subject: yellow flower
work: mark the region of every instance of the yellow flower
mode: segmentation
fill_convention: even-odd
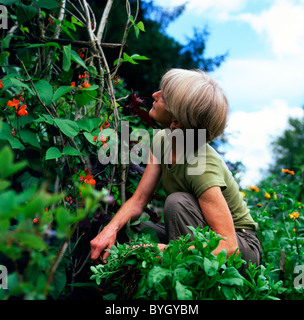
[[[266,199],[270,199],[271,197],[271,195],[270,194],[266,192],[264,195],[264,196]]]
[[[243,191],[239,192],[241,193],[244,198],[246,196],[244,192]]]
[[[250,189],[254,191],[259,192],[259,188],[253,186],[249,186]]]
[[[293,171],[286,169],[282,169],[283,174],[284,173],[287,173],[293,175],[295,174],[294,171]]]
[[[273,197],[274,195],[274,200],[277,200],[277,195],[275,191],[274,193]]]
[[[293,219],[295,222],[295,219],[298,219],[300,215],[298,212],[293,212],[289,214],[290,219]]]

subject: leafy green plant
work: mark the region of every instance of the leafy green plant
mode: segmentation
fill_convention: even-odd
[[[259,226],[258,235],[262,245],[262,264],[267,265],[266,272],[270,270],[269,264],[279,272],[270,275],[273,280],[282,280],[285,289],[280,296],[283,299],[300,299],[304,294],[303,288],[296,289],[293,283],[295,276],[294,271],[295,265],[304,265],[303,254],[303,244],[304,246],[303,228],[304,216],[303,203],[298,200],[302,183],[302,169],[294,171],[282,168],[283,170],[261,182],[258,187],[250,186],[247,190],[243,190],[246,200],[254,218],[258,222]]]
[[[171,241],[161,255],[161,259],[160,264],[153,267],[148,275],[144,276],[140,283],[137,298],[154,299],[177,299],[181,300],[204,299],[222,299],[234,297],[234,289],[243,284],[242,277],[237,269],[241,266],[243,262],[240,257],[233,255],[227,258],[225,250],[215,256],[211,253],[218,246],[219,242],[222,238],[207,227],[203,229],[189,227],[194,236],[194,240],[190,241],[190,233],[186,236],[181,237],[176,241]]]
[[[26,167],[26,162],[14,162],[14,156],[12,150],[7,146],[0,150],[0,199],[1,203],[0,214],[0,263],[8,268],[8,290],[0,289],[0,296],[3,300],[11,297],[27,299],[45,299],[50,294],[54,299],[59,295],[66,283],[66,277],[62,270],[57,269],[66,251],[70,246],[71,238],[78,223],[86,217],[93,214],[99,205],[99,201],[103,195],[103,191],[92,190],[91,186],[82,187],[83,199],[83,207],[76,212],[70,210],[59,205],[64,194],[52,194],[47,191],[45,184],[41,187],[33,186],[25,191],[17,192],[11,188],[11,174],[17,174]]]
[[[95,280],[98,285],[100,285],[106,296],[113,296],[122,299],[126,298],[131,299],[136,292],[141,275],[148,272],[153,266],[159,262],[159,250],[156,244],[152,243],[149,235],[141,235],[135,234],[132,240],[128,243],[120,244],[118,243],[109,250],[110,254],[106,264],[101,264],[89,267],[94,274],[90,277],[91,280]]]
[[[221,299],[233,300],[254,299],[272,299],[282,292],[282,282],[273,281],[268,274],[274,271],[272,267],[263,267],[257,268],[251,264],[248,269],[248,279],[243,277],[238,270],[244,262],[239,255],[232,255],[227,258],[225,249],[216,256],[212,254],[222,238],[206,227],[204,229],[189,227],[194,236],[194,240],[190,241],[190,234],[181,237],[177,240],[169,243],[163,252],[159,251],[156,245],[145,234],[141,239],[137,235],[129,244],[118,244],[109,250],[110,254],[106,264],[101,264],[90,267],[93,274],[91,278],[106,291],[105,298],[130,299],[167,300],[188,300]]]
[[[125,88],[124,82],[117,74],[120,64],[134,63],[147,58],[136,53],[128,55],[124,52],[127,37],[130,30],[134,29],[138,38],[145,29],[144,24],[133,15],[128,4],[122,43],[114,45],[117,60],[114,66],[113,44],[105,44],[102,40],[113,1],[108,1],[105,9],[97,18],[87,1],[75,4],[68,1],[17,0],[5,2],[11,29],[1,31],[0,62],[0,150],[3,150],[0,196],[4,206],[0,209],[0,263],[8,267],[9,291],[1,291],[1,298],[16,297],[26,299],[58,298],[70,294],[74,287],[67,287],[67,282],[74,283],[76,277],[84,273],[90,251],[88,238],[98,231],[96,224],[108,221],[119,205],[125,201],[127,188],[131,188],[139,177],[134,176],[132,181],[126,178],[127,168],[119,163],[103,165],[98,161],[98,151],[106,144],[120,143],[118,134],[118,141],[103,138],[102,134],[111,129],[117,134],[120,130],[120,122],[124,115],[126,100],[131,92]],[[137,126],[138,122],[135,111],[130,117],[131,126]]]

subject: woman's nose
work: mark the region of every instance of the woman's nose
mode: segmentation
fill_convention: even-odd
[[[158,92],[154,92],[152,95],[153,99],[156,100],[161,92],[162,91],[156,91]]]

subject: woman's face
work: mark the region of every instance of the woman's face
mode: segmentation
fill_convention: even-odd
[[[153,92],[152,96],[154,100],[151,110],[149,112],[150,117],[159,123],[165,128],[169,128],[172,122],[174,117],[173,116],[170,112],[166,110],[164,101],[163,100],[162,95],[162,91],[158,91],[154,93]]]

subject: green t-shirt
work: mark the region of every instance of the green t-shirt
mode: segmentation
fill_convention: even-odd
[[[189,163],[195,163],[187,160],[186,152],[180,159],[181,163],[176,163],[172,168],[168,163],[168,159],[170,155],[171,148],[169,143],[164,142],[167,136],[165,130],[161,130],[154,136],[152,148],[153,154],[159,159],[162,169],[162,177],[163,187],[167,195],[176,192],[187,192],[194,195],[199,198],[202,193],[209,188],[215,186],[219,186],[231,212],[235,228],[242,228],[246,229],[257,230],[258,224],[252,218],[238,186],[226,164],[217,152],[208,144],[204,144],[205,148],[201,147],[203,151],[203,155],[195,165]],[[189,174],[191,168],[195,168],[194,174]],[[193,155],[198,155],[198,152]]]

